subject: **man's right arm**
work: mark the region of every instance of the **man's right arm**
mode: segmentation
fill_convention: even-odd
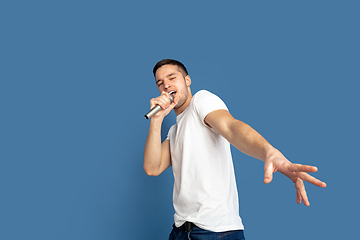
[[[147,175],[152,176],[158,176],[169,167],[171,166],[170,142],[169,140],[165,140],[162,144],[161,141],[161,128],[162,120],[158,119],[152,119],[150,125],[149,131],[145,146],[144,155],[144,169]]]
[[[161,96],[153,99],[150,102],[151,108],[156,105],[160,105],[163,110],[160,111],[151,118],[150,123],[149,131],[146,142],[145,146],[144,155],[144,164],[143,166],[146,173],[151,176],[158,176],[169,167],[171,166],[170,141],[166,140],[161,144],[161,128],[164,117],[173,109],[177,102],[177,99],[174,99],[173,103],[170,102],[170,97],[169,93],[163,92]]]

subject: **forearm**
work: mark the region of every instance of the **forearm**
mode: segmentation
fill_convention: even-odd
[[[263,161],[277,152],[279,152],[274,148],[255,130],[251,127],[245,123],[234,118],[228,111],[224,110],[217,110],[208,114],[204,119],[207,124],[213,128],[239,150],[244,153],[255,158],[259,159]]]
[[[229,136],[228,137],[228,141],[239,150],[244,153],[252,157],[265,161],[266,158],[278,151],[263,137],[255,130],[247,124],[243,122],[238,120],[234,120],[230,126]]]
[[[145,172],[149,175],[157,175],[158,169],[160,168],[161,164],[161,131],[162,119],[157,119],[153,118],[155,119],[151,119],[149,130],[149,131],[146,142],[144,152],[144,165],[143,165]]]

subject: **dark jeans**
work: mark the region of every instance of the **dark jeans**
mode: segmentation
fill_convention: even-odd
[[[224,232],[213,232],[205,230],[202,229],[197,227],[193,228],[190,232],[186,232],[182,230],[181,230],[173,225],[173,228],[171,233],[169,237],[169,240],[217,240],[221,239],[226,240],[245,240],[244,234],[243,230],[230,231]]]

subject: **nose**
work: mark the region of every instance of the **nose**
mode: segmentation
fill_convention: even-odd
[[[164,80],[164,85],[165,89],[168,89],[170,86],[170,81],[166,80]]]

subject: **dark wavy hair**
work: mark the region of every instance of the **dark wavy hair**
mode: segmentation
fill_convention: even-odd
[[[185,66],[180,62],[176,60],[170,59],[164,59],[160,61],[154,66],[153,71],[154,77],[156,72],[160,67],[161,67],[165,65],[173,65],[178,66],[178,71],[182,73],[183,77],[186,77],[188,74],[188,72]]]

